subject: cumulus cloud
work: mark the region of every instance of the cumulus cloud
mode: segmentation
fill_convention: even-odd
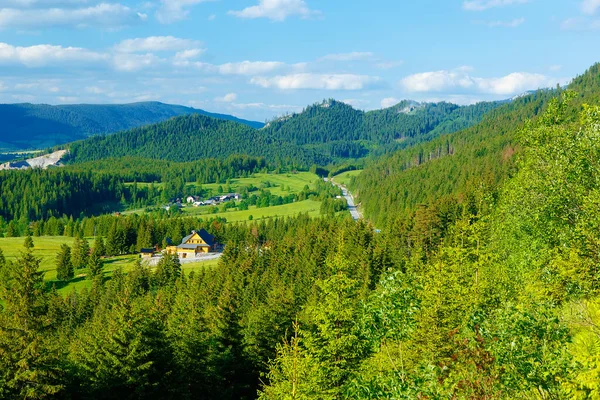
[[[267,18],[276,21],[283,21],[290,16],[298,16],[302,18],[308,18],[312,16],[319,15],[320,11],[311,10],[304,0],[259,0],[259,5],[251,6],[239,11],[229,11],[228,14],[243,18],[251,19],[262,18]]]
[[[174,51],[187,50],[193,48],[197,48],[203,44],[199,41],[187,39],[183,39],[171,36],[150,36],[152,37],[130,39],[124,40],[114,47],[116,51],[132,53],[145,52],[151,52]],[[194,49],[193,51],[198,51],[198,49]]]
[[[214,0],[161,0],[161,5],[156,12],[156,17],[159,22],[164,24],[168,24],[185,19],[189,16],[189,8],[193,6],[205,2],[212,1]]]
[[[349,53],[330,54],[320,58],[318,61],[335,61],[339,62],[360,61],[368,61],[374,59],[374,54],[370,52],[353,52]]]
[[[276,62],[268,61],[270,62],[258,61],[254,62],[250,61],[245,61],[241,62],[223,64],[218,67],[219,72],[224,75],[258,75],[272,72],[282,68],[287,65],[282,62]]]
[[[584,13],[591,15],[595,14],[596,12],[600,7],[600,0],[583,0],[581,4],[581,8]]]
[[[388,108],[393,106],[399,103],[401,101],[397,99],[392,97],[388,97],[381,100],[381,104],[380,102],[382,108]]]
[[[44,44],[25,47],[17,47],[4,43],[0,43],[0,64],[21,64],[27,67],[41,67],[54,64],[77,63],[94,63],[107,60],[109,57],[107,54],[94,52],[83,48],[71,47],[66,47]]]
[[[321,74],[302,73],[271,77],[255,77],[251,79],[250,83],[266,88],[275,88],[283,90],[304,89],[343,90],[361,90],[369,87],[375,85],[380,82],[379,78],[364,75],[344,74]]]
[[[483,11],[491,8],[502,7],[517,4],[522,4],[527,3],[531,0],[468,0],[463,2],[463,9],[470,11]]]
[[[401,80],[401,84],[408,92],[441,92],[453,90],[469,90],[483,93],[499,95],[508,95],[517,94],[529,90],[552,86],[558,81],[540,74],[521,72],[512,73],[502,77],[494,78],[482,78],[470,76],[466,68],[449,71],[444,70],[432,72],[427,72],[411,75]]]
[[[189,60],[194,59],[200,56],[206,50],[197,48],[195,49],[189,49],[178,52],[175,55],[175,59],[178,60]]]
[[[143,21],[143,18],[136,12],[130,8],[121,4],[113,3],[101,3],[90,7],[69,9],[63,8],[37,9],[26,9],[6,8],[0,9],[0,29],[13,28],[28,28],[62,26],[74,26],[78,27],[99,26],[110,28],[115,28],[135,24]]]
[[[215,100],[219,102],[222,102],[231,103],[236,101],[238,96],[236,93],[230,93],[221,97],[217,97]]]
[[[112,64],[115,70],[126,72],[134,72],[156,66],[164,60],[151,53],[144,54],[122,53],[117,53],[113,55]]]

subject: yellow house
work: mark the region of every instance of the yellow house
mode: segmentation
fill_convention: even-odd
[[[177,246],[168,246],[165,251],[169,254],[176,254],[181,258],[191,258],[196,257],[201,254],[204,254],[215,251],[215,243],[214,236],[210,235],[206,230],[202,229],[199,231],[194,231],[183,239],[181,244]]]

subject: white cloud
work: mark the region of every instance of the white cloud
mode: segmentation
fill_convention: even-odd
[[[506,95],[522,93],[527,90],[539,89],[539,88],[551,86],[551,79],[541,74],[535,74],[529,73],[517,72],[498,78],[492,78],[488,79],[484,78],[473,78],[481,92],[488,93]]]
[[[498,21],[484,22],[484,24],[491,28],[502,27],[511,28],[515,28],[525,23],[525,18],[517,18],[519,19],[514,19],[510,21]]]
[[[200,56],[206,50],[197,48],[195,49],[189,49],[178,52],[175,55],[175,59],[178,60],[187,60],[194,59]]]
[[[559,71],[564,67],[561,65],[551,65],[550,67],[549,65],[549,70],[555,72]]]
[[[59,103],[68,104],[74,104],[78,102],[78,98],[73,96],[59,96],[55,99],[57,99]]]
[[[397,99],[392,97],[388,97],[381,100],[381,104],[380,102],[382,108],[388,108],[393,106],[399,103],[401,101]]]
[[[368,61],[373,59],[374,55],[370,52],[352,52],[350,53],[329,54],[317,60],[320,61],[337,61],[341,62],[358,61]]]
[[[529,90],[552,86],[559,81],[540,74],[521,72],[515,72],[499,78],[482,78],[470,76],[466,68],[449,71],[441,71],[420,73],[409,76],[401,80],[401,84],[408,92],[442,92],[452,90],[469,90],[483,93],[499,95],[508,95],[517,94]]]
[[[93,94],[99,95],[101,94],[105,94],[106,92],[105,90],[99,87],[95,86],[90,86],[85,88],[86,92]]]
[[[452,88],[460,87],[463,88],[469,88],[474,85],[473,81],[463,71],[443,71],[428,72],[420,73],[408,76],[401,81],[402,86],[409,92],[440,92]]]
[[[600,0],[583,0],[581,4],[581,8],[584,13],[591,15],[595,14],[596,12],[600,7]]]
[[[122,52],[136,53],[141,52],[153,52],[186,50],[192,48],[196,48],[202,45],[202,43],[195,40],[183,39],[171,36],[150,36],[152,37],[130,39],[124,40],[115,46],[115,50]]]
[[[288,75],[271,77],[255,77],[251,79],[250,83],[266,88],[277,88],[282,90],[305,89],[340,90],[360,90],[374,85],[380,82],[379,78],[364,75],[344,74],[321,74],[301,73]]]
[[[570,18],[565,20],[561,25],[561,29],[571,31],[589,31],[600,30],[600,19],[595,19],[580,17],[582,18]]]
[[[214,21],[217,17],[217,15],[216,14],[213,14],[209,15],[207,19],[210,21]]]
[[[0,43],[0,63],[7,64],[21,64],[27,67],[41,67],[54,64],[75,63],[94,63],[108,59],[107,54],[93,52],[86,49],[74,47],[66,47],[43,44],[26,47],[17,47],[4,43]]]
[[[167,24],[188,18],[189,13],[189,8],[193,6],[205,2],[212,1],[214,0],[161,0],[161,5],[156,12],[156,17],[160,23]]]
[[[133,72],[152,67],[154,67],[164,60],[151,53],[143,54],[121,53],[117,53],[113,55],[112,64],[116,70],[126,72]]]
[[[91,26],[101,26],[109,28],[116,28],[138,23],[143,20],[137,13],[128,7],[117,3],[102,3],[86,8],[64,9],[60,8],[42,9],[24,9],[6,8],[0,9],[0,29],[13,28],[68,26],[84,27]]]
[[[230,93],[221,97],[217,97],[215,100],[219,102],[222,102],[231,103],[236,101],[238,96],[236,93]]]
[[[527,3],[531,0],[468,0],[463,2],[463,9],[470,11],[483,11],[491,8],[502,7],[517,4],[522,4]]]
[[[283,21],[290,16],[296,15],[302,18],[308,18],[312,16],[319,15],[320,11],[311,10],[304,0],[259,0],[259,4],[254,6],[248,7],[240,11],[229,11],[228,14],[243,18],[253,19],[258,18],[267,18],[276,21]]]
[[[385,61],[374,64],[376,68],[385,70],[395,68],[400,66],[404,64],[404,61]]]
[[[5,8],[20,8],[43,7],[50,7],[71,6],[75,6],[87,3],[87,0],[0,0],[0,7]]]
[[[253,103],[232,103],[231,106],[235,108],[243,110],[250,109],[257,109],[273,111],[280,112],[278,113],[285,112],[298,112],[302,111],[303,107],[299,106],[290,105],[268,104],[261,102],[257,102]]]
[[[224,75],[258,75],[268,73],[282,68],[287,65],[282,62],[267,62],[259,61],[255,62],[247,61],[235,63],[229,63],[223,64],[218,67],[220,73]]]

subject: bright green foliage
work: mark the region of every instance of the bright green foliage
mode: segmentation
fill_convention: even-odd
[[[88,267],[89,248],[89,244],[87,240],[81,236],[77,235],[73,244],[71,254],[71,263],[74,269],[82,269]]]
[[[44,335],[49,323],[46,316],[47,300],[44,288],[43,275],[38,271],[40,260],[34,257],[30,248],[26,248],[20,257],[13,263],[2,267],[0,297],[3,307],[0,311],[0,398],[28,398],[32,399],[47,398],[57,393],[62,389],[56,357],[56,349],[50,344],[50,338]]]
[[[165,344],[159,329],[161,317],[146,312],[158,312],[154,307],[160,306],[156,304],[146,307],[144,298],[133,302],[125,297],[105,313],[98,315],[88,323],[84,325],[71,345],[70,360],[76,370],[77,378],[87,383],[83,390],[94,398],[118,399],[125,398],[144,398],[157,393],[161,388],[156,386],[163,377],[157,373],[157,369],[162,361],[161,354]]]
[[[71,254],[71,249],[68,245],[64,244],[61,247],[60,251],[57,255],[56,262],[57,280],[68,280],[74,278],[74,271],[72,263]]]
[[[103,264],[102,260],[99,255],[99,251],[98,253],[95,248],[90,255],[89,257],[88,266],[89,272],[89,276],[92,280],[95,277],[103,275],[102,274]]]
[[[154,272],[153,279],[154,284],[159,287],[173,284],[181,275],[181,265],[179,259],[177,255],[173,255],[165,254],[157,264],[156,268]]]

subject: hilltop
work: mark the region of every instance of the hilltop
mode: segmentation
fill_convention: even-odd
[[[115,157],[138,156],[175,161],[189,161],[206,157],[226,157],[233,154],[245,154],[265,157],[271,162],[297,163],[305,166],[313,164],[324,165],[346,159],[357,159],[388,152],[407,147],[478,123],[485,114],[497,107],[497,103],[481,103],[470,106],[460,106],[448,103],[419,103],[406,101],[386,109],[366,112],[355,109],[344,103],[331,99],[306,107],[302,112],[275,119],[259,130],[233,121],[220,121],[204,116],[195,115],[181,116],[168,121],[103,137],[95,137],[72,144],[73,161],[82,162]]]
[[[90,136],[107,134],[164,121],[180,115],[200,114],[223,120],[235,121],[257,129],[265,125],[259,122],[242,120],[230,115],[211,113],[203,110],[157,102],[139,102],[141,103],[106,105],[78,104],[73,105],[19,104],[0,104],[0,118],[3,122],[0,128],[0,149],[9,150],[37,149],[50,147],[86,138]]]

